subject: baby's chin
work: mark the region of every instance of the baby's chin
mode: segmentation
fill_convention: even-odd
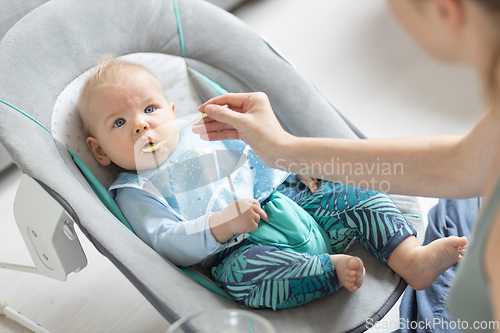
[[[162,165],[166,161],[173,151],[169,149],[163,147],[154,152],[141,152],[140,154],[136,154],[135,163],[137,173],[150,169],[157,168]]]

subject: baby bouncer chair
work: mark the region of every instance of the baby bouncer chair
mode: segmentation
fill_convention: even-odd
[[[363,136],[338,113],[332,105],[277,52],[257,34],[231,14],[202,0],[52,0],[28,15],[12,28],[0,43],[0,139],[17,165],[29,178],[19,191],[17,221],[38,270],[53,278],[64,280],[68,274],[85,267],[85,259],[72,229],[73,220],[102,254],[108,258],[170,323],[193,313],[209,309],[241,308],[239,304],[225,296],[221,289],[210,281],[207,273],[197,267],[188,270],[179,268],[167,261],[140,240],[127,226],[105,189],[112,181],[114,170],[99,169],[85,152],[77,115],[72,112],[79,87],[87,72],[103,54],[126,55],[133,60],[143,56],[158,76],[175,77],[173,82],[164,84],[165,89],[181,89],[174,82],[187,82],[186,103],[194,105],[225,92],[263,91],[267,94],[279,120],[286,130],[297,136],[333,137],[357,139]],[[374,322],[382,318],[396,302],[406,287],[404,281],[356,242],[346,252],[360,257],[365,262],[366,276],[362,288],[352,294],[342,289],[328,296],[294,308],[280,311],[246,309],[267,318],[278,332],[360,332],[366,330],[367,319]],[[420,209],[416,198],[391,196],[418,233],[423,237],[423,221],[418,217]],[[52,206],[61,208],[60,216],[46,212]],[[165,58],[170,67],[159,69]],[[184,97],[172,99],[182,104]]]

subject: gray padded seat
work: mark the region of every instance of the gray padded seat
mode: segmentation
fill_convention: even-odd
[[[52,0],[29,14],[7,33],[0,45],[0,97],[26,112],[49,128],[54,104],[61,91],[75,78],[93,66],[103,53],[119,55],[140,52],[156,52],[180,56],[182,52],[173,0]],[[196,283],[146,245],[114,217],[99,200],[64,147],[53,139],[49,133],[26,117],[0,103],[0,140],[20,168],[30,176],[46,186],[51,195],[64,205],[86,235],[100,251],[113,262],[170,323],[192,313],[208,309],[239,308],[238,304],[215,294]],[[234,16],[204,1],[196,0],[177,0],[185,45],[185,58],[189,68],[200,72],[231,92],[262,91],[267,93],[278,118],[286,130],[299,136],[358,138],[357,134],[320,93],[253,31]],[[331,295],[296,308],[278,311],[268,310],[250,310],[270,320],[278,332],[331,332],[364,331],[367,318],[379,320],[396,302],[407,284],[392,271],[356,243],[348,252],[363,258],[367,273],[364,285],[354,293],[341,290]],[[421,215],[416,198],[392,197],[403,212],[412,215]],[[217,95],[213,89],[193,74],[192,79],[202,100]],[[419,233],[423,237],[422,219],[407,217]]]

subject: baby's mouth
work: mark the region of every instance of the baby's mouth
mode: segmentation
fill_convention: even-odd
[[[151,150],[152,148],[153,146],[154,148],[155,143],[152,138],[153,137],[148,136],[147,139],[148,140],[144,145],[142,149],[144,150],[145,149]]]
[[[144,148],[149,148],[155,145],[154,144],[152,141],[150,141],[148,142],[144,145]]]
[[[148,140],[144,145],[142,149],[142,152],[150,152],[154,153],[158,151],[166,142],[165,140],[161,141],[157,141],[156,144],[150,136],[147,137]],[[166,147],[162,150],[167,151]]]

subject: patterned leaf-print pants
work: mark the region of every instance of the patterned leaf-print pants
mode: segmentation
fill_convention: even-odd
[[[254,244],[248,241],[243,242],[220,253],[212,270],[213,280],[226,290],[234,299],[251,308],[266,308],[279,309],[295,307],[334,292],[339,288],[335,268],[328,253],[313,256],[288,250],[281,250],[276,247]],[[277,189],[293,200],[310,214],[329,236],[334,253],[342,253],[355,236],[372,254],[385,263],[389,256],[402,240],[417,233],[408,223],[398,208],[386,194],[329,182],[321,182],[318,189],[314,194],[304,187],[285,183]]]

